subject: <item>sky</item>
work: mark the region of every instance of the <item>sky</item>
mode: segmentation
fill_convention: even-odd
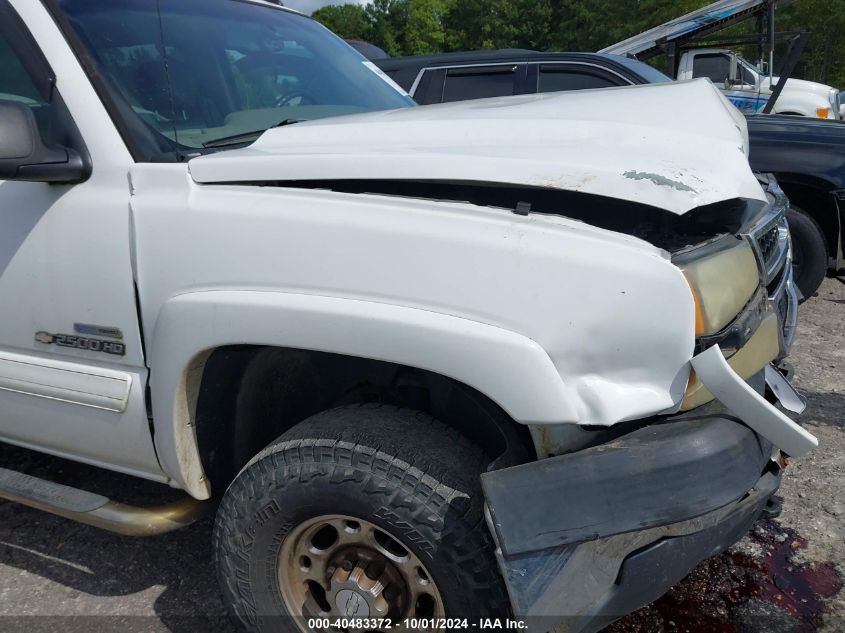
[[[308,15],[317,9],[330,4],[343,4],[348,3],[367,4],[369,0],[284,0],[285,5]]]

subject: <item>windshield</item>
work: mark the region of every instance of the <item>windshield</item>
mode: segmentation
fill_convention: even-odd
[[[249,143],[262,131],[279,123],[411,106],[414,102],[368,61],[316,21],[283,9],[242,0],[56,0],[84,60],[117,121],[137,160],[149,160],[168,152],[184,152],[229,143]]]

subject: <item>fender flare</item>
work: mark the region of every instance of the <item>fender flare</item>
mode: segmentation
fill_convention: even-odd
[[[208,498],[212,492],[203,472],[193,425],[195,402],[204,363],[211,351],[225,345],[265,345],[328,352],[401,364],[438,373],[473,387],[501,406],[513,419],[526,423],[576,422],[579,416],[548,353],[533,340],[503,328],[447,314],[365,300],[254,290],[210,290],[177,295],[165,303],[157,318],[152,337],[150,383],[155,424],[155,445],[162,467],[177,485],[198,499]]]

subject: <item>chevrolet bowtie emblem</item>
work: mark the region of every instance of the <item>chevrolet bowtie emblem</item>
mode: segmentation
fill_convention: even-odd
[[[53,343],[54,339],[53,335],[47,332],[43,331],[38,331],[34,337],[35,341],[40,343],[49,344]]]

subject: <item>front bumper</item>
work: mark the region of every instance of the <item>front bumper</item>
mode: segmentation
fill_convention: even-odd
[[[684,577],[698,562],[727,548],[746,532],[780,484],[780,467],[771,458],[774,446],[715,402],[695,410],[639,429],[603,445],[482,475],[488,511],[488,521],[498,546],[497,555],[509,592],[514,613],[536,630],[595,631],[619,617],[654,600]]]

